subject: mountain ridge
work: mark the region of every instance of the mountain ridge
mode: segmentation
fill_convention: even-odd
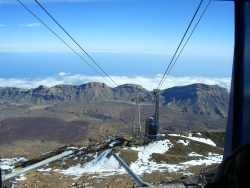
[[[103,101],[117,101],[134,102],[138,100],[142,103],[154,103],[154,97],[153,92],[146,89],[139,85],[131,84],[125,84],[112,88],[103,83],[95,82],[91,82],[81,85],[58,85],[51,87],[40,86],[32,89],[26,89],[6,87],[0,87],[0,102],[6,101],[10,102],[40,104],[53,104],[71,102],[81,103]],[[226,89],[216,85],[209,85],[198,83],[194,84],[174,87],[161,90],[160,95],[161,106],[166,106],[178,109],[183,112],[192,112],[201,115],[206,114],[211,116],[216,115],[220,116],[224,118],[227,116],[229,96],[229,94]]]

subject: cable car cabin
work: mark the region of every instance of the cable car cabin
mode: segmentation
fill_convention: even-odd
[[[150,117],[146,120],[145,127],[145,135],[146,139],[150,140],[154,140],[158,138],[158,136],[159,124],[155,122],[157,122],[154,117]]]
[[[152,116],[147,119],[146,118],[145,127],[145,138],[150,140],[154,140],[158,138],[159,128],[160,127],[159,120],[159,95],[160,91],[159,89],[155,89],[153,92],[155,97],[155,109],[154,116]]]

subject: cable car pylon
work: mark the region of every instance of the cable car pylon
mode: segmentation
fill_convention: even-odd
[[[153,90],[154,100],[154,115],[149,117],[146,119],[145,128],[145,134],[146,140],[156,140],[158,138],[159,134],[160,125],[159,120],[159,111],[160,95],[160,91],[159,89],[155,89]]]

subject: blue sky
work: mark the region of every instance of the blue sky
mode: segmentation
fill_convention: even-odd
[[[199,1],[197,0],[78,0],[44,0],[43,2],[53,14],[68,30],[96,59],[102,65],[104,69],[112,75],[129,76],[139,76],[152,77],[163,72],[183,33]],[[68,72],[74,74],[96,75],[88,67],[81,62],[77,56],[71,54],[69,50],[52,35],[19,5],[13,0],[0,0],[0,36],[0,62],[2,66],[0,72],[0,77],[6,78],[19,77],[44,77],[54,75],[60,72]],[[230,77],[232,63],[234,22],[233,21],[233,4],[229,2],[213,2],[190,42],[187,46],[179,62],[173,70],[172,75],[178,76]],[[26,4],[54,28],[57,28],[31,0],[23,0]],[[66,37],[59,29],[56,30]]]

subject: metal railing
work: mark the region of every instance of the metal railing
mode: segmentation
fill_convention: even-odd
[[[21,169],[11,173],[7,174],[2,174],[2,183],[4,183],[6,181],[22,175],[24,175],[31,171],[42,167],[45,166],[50,163],[61,159],[70,155],[74,154],[75,151],[74,150],[70,150],[62,153],[49,158],[34,164]]]

